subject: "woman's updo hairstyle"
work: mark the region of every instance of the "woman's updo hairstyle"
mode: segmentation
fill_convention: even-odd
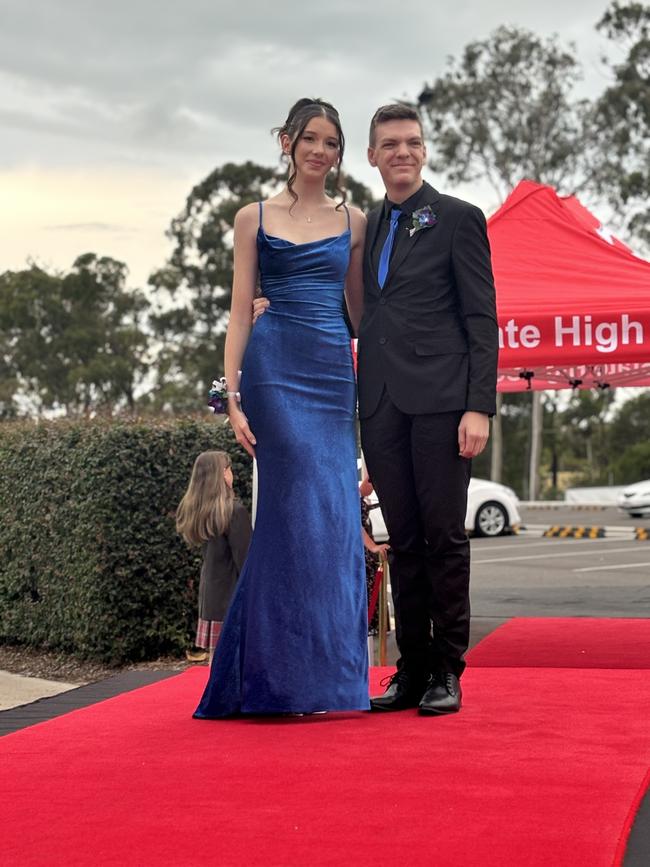
[[[345,141],[338,112],[331,104],[321,99],[302,98],[293,105],[283,125],[272,130],[280,142],[281,136],[286,134],[291,142],[289,170],[289,176],[287,182],[287,188],[294,201],[292,207],[298,202],[298,197],[292,188],[296,178],[295,163],[295,152],[299,140],[310,120],[316,117],[322,117],[331,122],[335,127],[338,141],[338,162],[335,175],[333,180],[336,193],[342,198],[336,207],[338,208],[346,201],[346,194],[341,185],[341,165],[344,153]],[[288,163],[288,155],[283,152],[282,159]]]

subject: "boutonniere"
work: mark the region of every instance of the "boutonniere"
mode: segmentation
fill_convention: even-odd
[[[438,219],[437,216],[429,205],[423,207],[414,211],[411,216],[412,222],[412,228],[410,228],[409,233],[410,237],[422,229],[431,227],[436,224]]]

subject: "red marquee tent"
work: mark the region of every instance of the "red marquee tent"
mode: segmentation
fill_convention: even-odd
[[[635,256],[626,246],[605,231],[594,216],[574,197],[559,197],[551,187],[523,180],[488,222],[497,295],[500,345],[499,366],[499,391],[537,390],[595,386],[650,385],[650,263]]]

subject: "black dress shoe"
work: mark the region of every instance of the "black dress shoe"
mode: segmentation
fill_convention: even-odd
[[[389,678],[388,687],[384,695],[370,698],[371,709],[377,711],[394,711],[417,707],[427,682],[420,677],[416,677],[401,669]],[[380,685],[384,685],[384,680]]]
[[[462,702],[462,692],[458,677],[450,672],[444,672],[436,675],[432,675],[427,688],[418,706],[420,715],[439,715],[459,712]]]

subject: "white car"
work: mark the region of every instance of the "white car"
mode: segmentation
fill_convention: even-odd
[[[641,517],[650,515],[650,479],[630,485],[625,488],[618,497],[617,503],[618,507],[630,517]]]
[[[471,478],[469,486],[467,511],[465,522],[466,530],[481,536],[494,537],[508,532],[517,527],[521,520],[518,508],[519,501],[514,491],[506,486],[491,481]],[[371,508],[379,502],[374,491],[370,498],[371,509],[370,513],[374,538],[378,542],[387,541],[387,531],[380,508]]]

